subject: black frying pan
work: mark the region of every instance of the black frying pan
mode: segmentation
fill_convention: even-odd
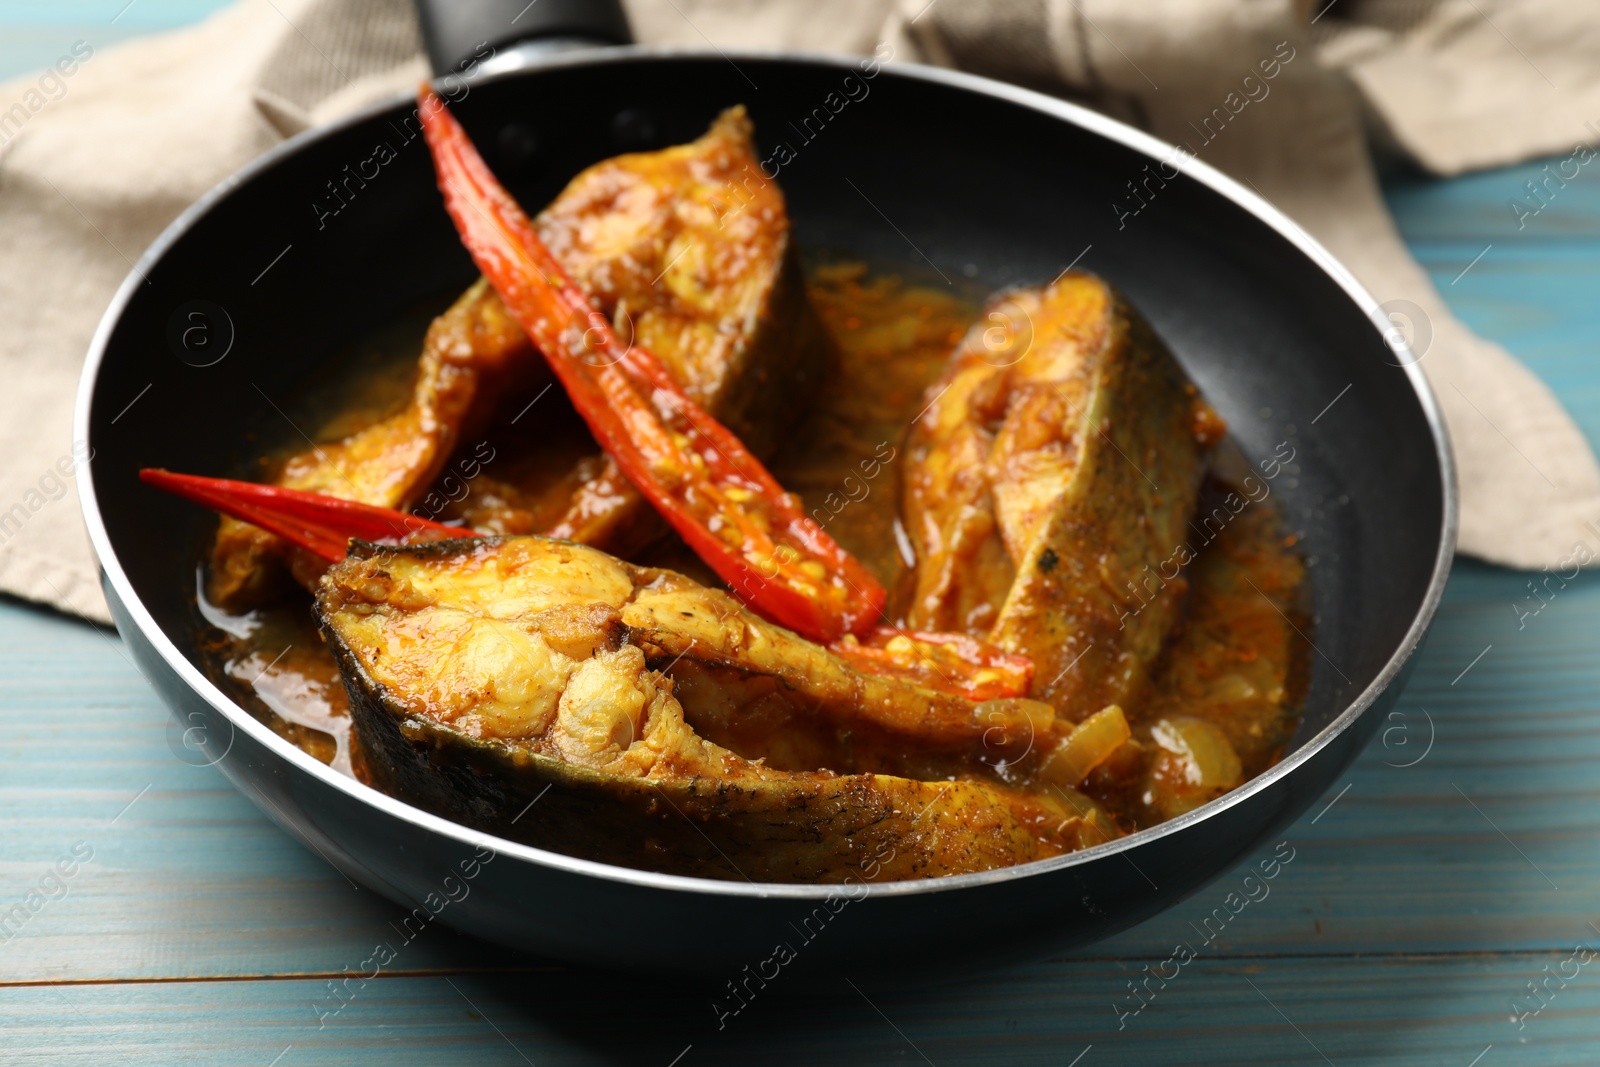
[[[747,104],[764,148],[786,139],[797,154],[779,173],[800,245],[960,272],[991,288],[1047,281],[1075,260],[1129,294],[1230,424],[1236,443],[1254,460],[1291,440],[1298,458],[1274,488],[1310,559],[1317,653],[1303,724],[1281,764],[1217,801],[1149,831],[1072,855],[983,874],[882,885],[843,903],[830,887],[711,882],[610,867],[502,841],[421,812],[337,774],[276,736],[206,679],[194,641],[195,554],[211,519],[138,483],[141,466],[226,475],[250,448],[240,431],[342,344],[371,333],[419,301],[457,292],[476,275],[441,206],[426,149],[400,132],[414,105],[400,100],[285,143],[206,196],[159,237],[109,307],[87,359],[75,425],[95,459],[80,470],[84,509],[118,626],[148,678],[232,781],[283,826],[354,878],[409,908],[438,902],[446,880],[472,870],[468,895],[437,910],[442,921],[495,942],[595,965],[689,966],[732,975],[807,929],[806,964],[866,957],[914,968],[1032,955],[1104,938],[1170,906],[1239,862],[1307,808],[1359,752],[1381,719],[1436,608],[1451,560],[1457,514],[1450,454],[1437,408],[1423,378],[1370,298],[1329,255],[1265,202],[1203,165],[1188,163],[1136,217],[1118,218],[1127,183],[1169,150],[1145,134],[1049,97],[974,77],[912,66],[885,67],[869,80],[855,59],[611,49],[531,58],[511,37],[520,32],[614,42],[626,28],[606,6],[542,0],[511,22],[519,3],[466,5],[424,13],[436,64],[450,65],[488,39],[501,72],[450,90],[458,115],[524,204],[543,205],[582,167],[621,151],[689,141],[726,105]],[[788,125],[841,89],[847,75],[869,88],[805,141]],[[450,18],[500,8],[497,34]],[[396,146],[392,161],[365,166],[380,141]],[[345,190],[333,214],[329,182]]]

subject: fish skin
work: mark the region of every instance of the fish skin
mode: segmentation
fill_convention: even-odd
[[[513,537],[392,547],[354,543],[351,557],[327,571],[318,590],[318,615],[350,694],[355,764],[366,782],[437,814],[539,847],[628,866],[713,877],[790,882],[866,882],[980,871],[1055,855],[1116,835],[1109,822],[1071,804],[976,780],[924,782],[883,774],[780,770],[700,738],[685,719],[669,676],[648,666],[627,609],[638,600],[686,593],[681,576],[629,565],[581,545],[535,537]],[[526,686],[527,678],[551,678],[549,685]]]
[[[907,615],[912,627],[963,630],[1035,660],[1033,697],[1052,705],[1063,728],[1111,704],[1136,706],[1178,614],[1186,587],[1179,563],[1210,447],[1221,434],[1221,424],[1151,328],[1108,284],[1089,274],[1072,272],[1040,288],[999,296],[956,349],[945,375],[929,389],[930,407],[909,432],[905,484],[906,527],[918,552],[918,574]]]

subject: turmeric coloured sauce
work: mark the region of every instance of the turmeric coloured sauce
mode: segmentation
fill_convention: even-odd
[[[1149,826],[1203,803],[1276,763],[1296,728],[1307,683],[1309,615],[1302,562],[1263,479],[1226,443],[1216,454],[1185,552],[1187,590],[1183,613],[1142,700],[1124,709],[1133,738],[1085,779],[1080,789],[1102,804],[1126,832]],[[870,271],[863,264],[837,263],[809,270],[809,295],[836,347],[838,365],[815,403],[770,465],[779,482],[803,499],[807,512],[891,590],[891,605],[902,601],[916,561],[898,516],[903,438],[924,405],[924,394],[979,311],[979,296]],[[348,754],[349,708],[341,678],[312,618],[309,594],[293,588],[278,602],[245,615],[229,615],[201,600],[200,647],[212,677],[280,735],[325,763],[352,774]],[[410,379],[406,360],[370,356],[338,380],[344,405],[323,418],[319,439],[334,440],[389,414]],[[718,583],[678,538],[670,535],[635,556],[637,562],[676,568],[709,585]],[[558,405],[533,433],[574,435],[574,448],[589,444],[569,405],[552,395],[544,403]],[[491,445],[516,455],[527,443],[492,435]]]

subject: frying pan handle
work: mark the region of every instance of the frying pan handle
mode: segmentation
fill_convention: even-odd
[[[495,0],[416,0],[419,19],[431,66],[437,75],[460,71],[466,61],[483,58],[484,44],[499,52],[527,42],[541,42],[553,48],[628,44],[632,41],[631,29],[619,0]]]

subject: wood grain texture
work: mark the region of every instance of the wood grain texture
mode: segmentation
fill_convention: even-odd
[[[18,1067],[66,1062],[167,1065],[175,1063],[299,1067],[373,1062],[388,1065],[582,1065],[932,1063],[939,1067],[1077,1064],[1324,1066],[1513,1064],[1591,1065],[1600,1042],[1600,983],[1594,962],[1519,1029],[1510,1014],[1510,998],[1565,953],[1355,959],[1318,957],[1193,961],[1138,1015],[1119,1019],[1110,1001],[1139,968],[1113,960],[1041,963],[968,985],[929,992],[881,976],[836,974],[803,985],[782,974],[719,1030],[712,989],[558,973],[508,977],[448,976],[378,978],[358,990],[339,1013],[322,1019],[314,1006],[329,1002],[325,979],[36,987],[8,990],[0,1001],[7,1064]]]
[[[188,767],[170,750],[168,717],[107,632],[8,602],[0,613],[0,913],[23,899],[74,846],[94,851],[55,898],[0,945],[0,1063],[434,1064],[745,1063],[1075,1063],[1326,1064],[1593,1064],[1600,1044],[1600,960],[1586,966],[1518,1028],[1512,1003],[1583,944],[1600,947],[1600,586],[1585,574],[1530,617],[1525,575],[1462,562],[1396,714],[1348,776],[1285,835],[1297,851],[1264,900],[1250,906],[1208,945],[1194,931],[1241,876],[1232,873],[1157,919],[1081,953],[932,988],[907,985],[888,960],[880,974],[783,976],[719,1031],[712,988],[579,974],[431,928],[333,1017],[328,984],[392,936],[396,909],[344,879],[261,817],[214,769]],[[1440,183],[1401,179],[1388,187],[1403,232],[1457,312],[1475,329],[1509,346],[1556,389],[1592,440],[1600,438],[1600,370],[1590,352],[1600,328],[1600,183],[1585,172],[1520,229],[1507,204],[1541,163]],[[1197,957],[1120,1031],[1114,1003],[1180,942],[1197,943]],[[47,7],[28,3],[0,14],[0,27],[40,29]],[[139,0],[146,18],[194,5]]]

